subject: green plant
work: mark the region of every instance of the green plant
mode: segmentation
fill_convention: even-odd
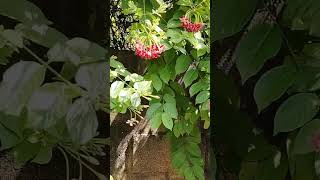
[[[171,136],[172,152],[172,165],[187,179],[204,179],[204,163],[199,145],[201,141],[200,136],[199,123],[206,129],[210,126],[210,67],[210,8],[210,4],[209,0],[183,0],[172,2],[165,2],[161,0],[149,1],[142,0],[138,1],[132,1],[122,0],[121,4],[124,14],[133,16],[136,21],[128,30],[127,42],[131,43],[135,50],[137,56],[144,60],[148,61],[144,75],[135,75],[138,79],[147,83],[148,94],[153,94],[146,99],[149,100],[149,107],[147,108],[146,117],[150,122],[153,129],[157,129],[162,125],[166,128]],[[125,90],[135,82],[130,82],[126,88],[121,85],[121,89]],[[133,102],[132,102],[122,106],[131,108]],[[119,74],[128,79],[131,75],[127,74]],[[146,95],[139,93],[139,98]],[[180,163],[186,160],[190,163]],[[132,89],[132,94],[136,91]],[[120,110],[113,109],[119,112]],[[182,27],[182,20],[184,24]]]
[[[265,151],[259,155],[263,156],[271,153],[274,159],[274,166],[264,165],[265,159],[254,158],[249,162],[247,156],[251,156],[252,152],[259,151],[258,143],[251,140],[243,140],[242,148],[246,148],[251,141],[254,150],[249,150],[241,155],[242,160],[241,169],[239,175],[240,179],[285,179],[287,173],[290,173],[292,179],[316,179],[319,175],[318,157],[319,149],[318,132],[320,128],[318,119],[320,103],[319,98],[319,59],[319,42],[320,32],[318,19],[320,14],[317,10],[320,6],[320,2],[313,0],[308,1],[288,0],[279,5],[272,1],[247,0],[247,3],[231,0],[218,0],[215,9],[216,27],[213,40],[217,43],[225,38],[235,37],[237,33],[243,35],[236,47],[233,56],[230,57],[230,61],[234,61],[241,77],[242,87],[254,84],[253,96],[257,107],[257,117],[266,116],[266,112],[272,112],[272,109],[277,108],[273,122],[273,135],[277,137],[280,142],[275,145],[267,144],[262,147],[267,148],[273,147],[273,151]],[[263,172],[254,173],[261,165],[265,168]],[[245,126],[242,131],[249,131],[253,126]],[[276,4],[273,10],[269,4]],[[226,14],[229,10],[233,10],[231,14]],[[235,104],[235,109],[239,109],[239,105]],[[279,138],[283,135],[285,139]],[[246,30],[245,34],[241,33]]]
[[[69,166],[68,155],[79,161],[80,167],[79,179],[82,179],[82,166],[86,167],[100,179],[107,179],[104,175],[97,172],[88,164],[98,165],[99,161],[94,157],[105,155],[104,148],[107,143],[107,138],[97,138],[98,121],[96,111],[106,111],[107,97],[107,70],[106,50],[97,44],[81,38],[68,39],[64,34],[49,26],[53,23],[47,19],[38,7],[28,1],[22,0],[0,1],[0,14],[12,19],[16,24],[13,30],[2,25],[0,27],[0,56],[1,64],[10,66],[4,72],[0,88],[0,134],[1,150],[11,150],[18,165],[23,165],[28,162],[34,162],[40,164],[47,164],[51,159],[53,148],[59,149],[66,159],[67,179],[69,179]],[[59,63],[64,68],[59,72],[52,67],[52,63]],[[29,54],[21,62],[11,56],[19,57],[23,53]],[[55,76],[50,79],[46,77],[49,73]],[[46,50],[44,54],[42,49]]]

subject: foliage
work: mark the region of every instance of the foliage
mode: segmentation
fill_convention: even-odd
[[[111,79],[124,77],[126,80],[114,81],[111,85],[112,91],[111,109],[116,112],[126,112],[126,109],[132,110],[133,109],[140,111],[146,106],[140,105],[140,100],[134,100],[132,101],[128,98],[122,99],[119,95],[119,91],[135,94],[138,90],[137,99],[143,97],[149,101],[146,114],[146,118],[150,120],[151,125],[153,129],[157,129],[162,126],[166,129],[171,136],[172,152],[172,165],[187,179],[204,179],[204,163],[200,149],[200,131],[197,126],[200,124],[206,129],[210,126],[210,85],[210,17],[210,0],[180,0],[176,2],[166,2],[161,0],[149,1],[142,0],[138,1],[122,0],[121,5],[124,14],[133,16],[135,21],[129,29],[126,41],[136,46],[136,55],[142,54],[137,50],[141,43],[145,46],[144,53],[149,53],[148,47],[161,47],[165,47],[164,52],[160,52],[162,56],[154,56],[148,60],[142,59],[148,63],[144,74],[140,75],[132,74],[124,70],[120,73],[124,66],[117,64],[116,66],[110,65],[116,69],[111,71]],[[197,32],[192,32],[186,27],[181,26],[181,17],[187,18],[186,26]],[[144,82],[144,93],[139,92],[139,87],[134,84]],[[202,29],[192,28],[191,27],[201,25]],[[189,163],[180,164],[187,159]],[[122,108],[114,105],[119,103]],[[156,48],[154,53],[159,53]]]
[[[67,176],[69,176],[69,167],[67,154],[77,160],[91,171],[100,179],[107,179],[88,165],[98,165],[99,161],[94,157],[106,155],[102,150],[108,141],[103,138],[97,138],[98,121],[96,112],[100,110],[107,111],[107,99],[106,92],[107,88],[106,55],[106,50],[97,44],[79,37],[68,39],[64,34],[49,26],[53,23],[47,19],[38,7],[26,0],[0,1],[0,15],[13,19],[16,25],[13,29],[0,25],[0,55],[1,65],[8,67],[3,74],[0,89],[0,134],[1,150],[11,150],[18,165],[23,165],[28,162],[34,162],[40,164],[46,164],[51,160],[53,149],[59,149],[65,155],[66,161]],[[63,69],[59,72],[51,66],[54,62],[62,65]],[[22,54],[25,59],[19,61],[15,60]],[[55,75],[49,79],[48,73]],[[45,53],[36,49],[45,49]]]
[[[308,1],[292,0],[287,0],[278,20],[265,2],[274,3],[274,1],[259,2],[254,0],[248,1],[246,8],[239,8],[240,2],[233,0],[226,1],[218,0],[215,16],[217,20],[214,41],[235,37],[238,32],[242,33],[252,19],[254,11],[258,8],[266,10],[271,21],[257,24],[248,30],[235,49],[235,55],[236,67],[241,77],[242,86],[246,87],[254,83],[253,95],[257,108],[256,117],[262,118],[277,108],[273,122],[273,134],[280,141],[276,147],[269,143],[264,145],[264,149],[275,148],[278,152],[273,156],[274,166],[264,164],[265,160],[262,161],[256,158],[249,162],[247,158],[255,151],[259,150],[258,142],[247,138],[238,146],[248,150],[239,156],[241,163],[236,162],[240,179],[285,179],[286,173],[290,174],[291,179],[316,179],[319,175],[318,157],[319,149],[319,90],[319,63],[320,57],[318,52],[320,47],[318,41],[320,36],[319,11],[320,5],[319,1],[312,0]],[[217,101],[217,106],[239,109],[237,105],[226,105],[227,97],[234,97],[231,92]],[[251,121],[249,126],[237,130],[238,136],[242,136],[249,131],[255,132]],[[222,108],[216,110],[220,122],[229,115],[223,115]],[[220,132],[222,141],[237,135],[224,135],[226,133]],[[261,156],[268,155],[269,151],[259,151]],[[228,128],[221,122],[216,128]],[[226,9],[234,9],[231,14],[226,15]],[[239,119],[244,123],[249,118]],[[262,132],[264,138],[268,132]],[[261,169],[265,172],[255,172]],[[219,81],[217,84],[223,83]],[[283,136],[287,138],[279,138]]]

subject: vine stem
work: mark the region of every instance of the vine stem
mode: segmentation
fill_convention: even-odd
[[[80,161],[79,162],[79,180],[82,180],[82,165]],[[80,155],[78,152],[77,155],[78,159],[80,159]]]
[[[64,147],[67,151],[73,158],[77,160],[88,169],[94,174],[98,177],[100,177],[101,174],[96,171],[87,164],[80,159],[82,158],[78,158],[75,154],[77,154],[77,152],[76,152],[72,149],[68,147]]]
[[[83,91],[83,90],[76,86],[66,79],[60,74],[55,70],[46,62],[43,60],[38,56],[31,50],[28,47],[24,46],[23,48],[31,55],[50,71],[54,74],[64,82],[70,86],[76,89],[81,91],[82,93]]]
[[[64,157],[66,162],[66,180],[69,180],[69,175],[70,177],[69,172],[69,161],[67,155],[64,150],[60,147],[58,145],[58,149],[60,150]]]

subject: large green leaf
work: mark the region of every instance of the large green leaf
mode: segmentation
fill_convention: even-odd
[[[169,81],[171,77],[171,73],[167,67],[162,68],[159,72],[159,75],[163,82],[167,84],[168,84],[168,80]]]
[[[19,165],[23,164],[32,159],[36,156],[40,149],[41,144],[39,143],[32,143],[26,140],[24,141],[13,148],[13,153],[15,161],[18,165],[21,164]]]
[[[99,96],[107,96],[106,91],[107,93],[108,86],[107,88],[108,79],[107,81],[108,76],[107,67],[107,62],[103,62],[99,63],[94,63],[81,65],[77,72],[75,76],[76,83],[80,86],[84,88],[88,91],[91,98],[94,99]]]
[[[176,107],[176,103],[168,102],[164,104],[163,107],[165,112],[171,116],[169,117],[176,119],[178,116],[177,108]]]
[[[162,82],[160,78],[157,74],[152,74],[150,78],[150,79],[152,82],[153,87],[158,91],[160,91],[162,88]]]
[[[110,97],[112,98],[116,98],[118,97],[120,92],[124,87],[125,83],[122,81],[115,81],[111,84],[110,89]]]
[[[293,30],[308,30],[310,35],[316,36],[320,37],[319,19],[320,15],[319,10],[320,6],[320,2],[317,0],[288,0],[286,8],[284,10],[283,15],[283,19],[286,24]]]
[[[18,21],[28,24],[32,23],[43,24],[50,24],[52,23],[48,20],[46,18],[40,9],[32,3],[26,0],[14,0],[6,1],[8,0],[3,0],[1,1],[0,2],[0,14],[6,16],[7,16]]]
[[[14,115],[19,115],[22,109],[27,103],[34,90],[38,88],[42,83],[44,79],[45,72],[45,68],[39,64],[35,62],[29,61],[21,61],[11,66],[11,67],[6,70],[3,76],[3,80],[0,86],[0,110],[4,111],[7,113]]]
[[[252,16],[255,11],[258,1],[259,0],[244,0],[240,1],[232,0],[216,0],[213,5],[214,9],[213,12],[211,16],[213,17],[214,21],[213,36],[212,40],[214,41],[222,39],[231,36],[236,33],[240,32],[248,22]]]
[[[275,55],[280,49],[282,41],[280,31],[278,27],[266,24],[256,25],[251,31],[249,31],[245,38],[240,41],[240,46],[235,50],[236,64],[238,69],[240,73],[242,79],[242,83],[243,83],[252,76],[256,74],[263,66],[266,61],[267,60]]]
[[[66,118],[67,125],[68,131],[70,135],[73,142],[77,144],[84,144],[97,135],[98,122],[97,118],[96,113],[93,106],[89,100],[83,97],[81,98],[76,100],[71,106],[68,111]]]
[[[287,66],[283,65],[285,66],[280,66],[272,69],[264,74],[259,80],[256,85],[254,91],[254,97],[258,107],[259,112],[268,106],[274,101],[281,97],[286,91],[294,82],[295,78],[295,71],[291,66]]]
[[[310,93],[301,93],[294,95],[286,100],[279,108],[276,113],[274,123],[274,135],[280,132],[287,132],[292,131],[300,127],[301,127],[308,122],[311,121],[314,116],[315,116],[319,109],[319,99],[317,95]]]
[[[154,129],[158,129],[160,126],[162,122],[162,113],[159,112],[155,114],[151,120],[150,118],[151,123],[151,127]]]
[[[66,115],[67,109],[71,101],[71,97],[68,101],[67,96],[67,85],[63,83],[59,82],[52,83],[48,83],[44,85],[40,88],[34,91],[29,101],[27,106],[28,110],[28,126],[33,128],[46,129],[55,125],[57,121]]]
[[[22,129],[23,123],[22,118],[21,118],[17,116],[8,115],[1,112],[0,115],[0,138],[1,146],[0,150],[7,149],[12,147],[16,145],[20,142],[22,135]]]
[[[163,113],[162,114],[162,122],[165,127],[170,130],[172,130],[173,126],[173,121],[169,114],[165,112]]]
[[[42,25],[36,24],[18,24],[15,28],[17,31],[22,33],[25,38],[30,40],[45,47],[50,48],[54,46],[57,42],[63,42],[68,40],[68,39],[65,35],[53,28],[52,28],[45,24],[40,24]]]
[[[209,84],[202,80],[201,80],[197,82],[192,85],[191,86],[189,90],[190,97],[191,96],[192,96],[196,94],[200,91],[203,90],[207,90],[209,88]]]
[[[152,103],[148,109],[146,113],[147,118],[150,119],[152,118],[157,111],[162,105],[161,103]]]
[[[185,72],[188,68],[192,61],[190,57],[187,55],[181,55],[177,58],[175,68],[176,74],[179,74]]]
[[[41,146],[41,147],[38,153],[32,161],[33,162],[40,164],[45,164],[49,163],[52,157],[52,147],[48,146]]]
[[[194,81],[198,78],[198,70],[196,69],[191,69],[189,70],[185,73],[185,74],[183,78],[183,81],[185,85],[185,87],[189,87],[192,83]]]
[[[51,62],[54,61],[69,61],[76,65],[78,65],[84,63],[88,63],[100,60],[104,60],[106,57],[106,49],[103,48],[97,44],[89,41],[85,39],[77,37],[67,41],[68,42],[63,43],[59,42],[54,45],[48,52],[48,57]]]
[[[310,154],[300,155],[296,155],[296,158],[294,166],[295,166],[295,170],[292,180],[316,180],[318,179],[315,172],[314,163],[315,158],[313,153],[308,153]]]
[[[313,133],[315,133],[319,132],[320,128],[320,119],[314,119],[301,128],[298,134],[295,139],[294,144],[294,153],[299,154],[306,154],[311,152],[314,151],[311,141]]]
[[[320,89],[320,69],[319,67],[301,66],[303,65],[299,66],[299,71],[296,72],[296,79],[294,83],[290,89],[291,92],[306,92],[315,91],[319,89]]]
[[[204,102],[209,99],[210,95],[210,92],[206,90],[205,91],[201,91],[196,97],[196,104],[199,104]]]

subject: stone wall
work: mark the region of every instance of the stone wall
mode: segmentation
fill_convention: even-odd
[[[111,130],[111,172],[115,180],[183,180],[183,178],[177,174],[171,166],[170,157],[170,148],[168,140],[164,137],[160,135],[157,136],[153,135],[152,136],[149,130],[147,134],[143,134],[148,127],[148,124],[143,126],[143,130],[137,132],[138,136],[133,136],[128,144],[127,149],[126,147],[125,157],[119,158],[119,149],[117,149],[121,141],[129,136],[127,135],[134,130],[134,127],[131,127],[127,124],[125,122],[126,117],[122,115],[118,115],[115,119],[112,125]],[[116,165],[118,161],[117,159],[125,159],[125,163],[124,168],[117,169]],[[136,145],[136,140],[140,138],[138,145]],[[138,148],[135,150],[136,146]]]

